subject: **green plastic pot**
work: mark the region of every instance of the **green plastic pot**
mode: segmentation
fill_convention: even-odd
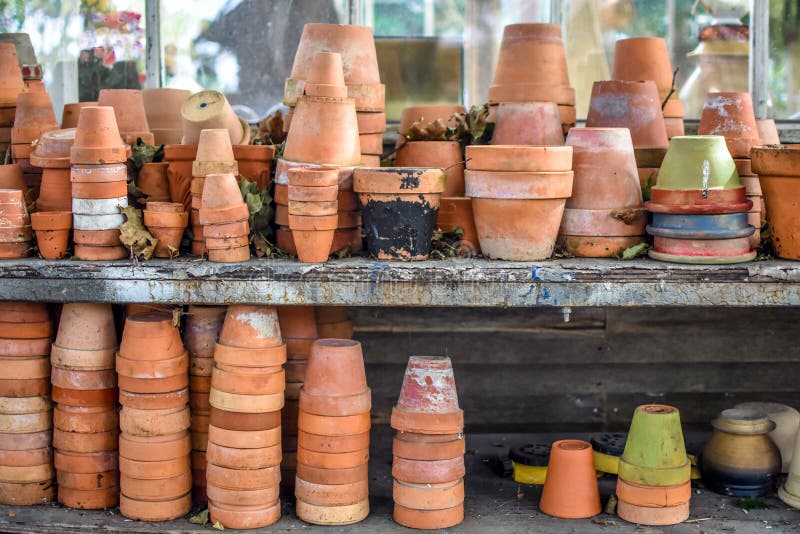
[[[619,477],[626,481],[644,485],[661,486],[674,486],[689,481],[691,466],[686,453],[678,409],[670,406],[653,404],[636,407],[627,440],[619,465]]]
[[[734,161],[729,152],[723,136],[697,135],[695,136],[677,136],[672,138],[667,152],[659,171],[657,185],[652,189],[681,190],[730,189],[742,187]],[[707,173],[707,181],[703,179]]]

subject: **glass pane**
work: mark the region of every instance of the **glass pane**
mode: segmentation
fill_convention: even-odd
[[[665,38],[670,52],[673,68],[677,67],[676,88],[685,105],[685,118],[699,118],[706,93],[710,91],[749,91],[749,61],[748,28],[739,21],[746,20],[750,0],[707,0],[698,3],[694,0],[566,0],[564,10],[565,40],[571,85],[576,89],[576,105],[579,117],[586,117],[593,81],[609,79],[613,65],[615,41],[629,37],[654,36]]]
[[[19,2],[1,2],[0,31],[28,33],[40,64],[44,65],[44,81],[59,120],[64,103],[95,100],[101,88],[140,88],[145,81],[145,65],[144,0],[38,0]]]
[[[770,5],[770,29],[769,33],[770,55],[770,116],[781,119],[800,119],[800,4],[794,0],[771,0]]]
[[[256,122],[267,114],[271,108],[282,102],[284,83],[290,72],[303,26],[306,22],[347,23],[347,0],[203,0],[170,0],[161,2],[161,45],[163,50],[162,67],[162,86],[187,89],[194,92],[204,89],[214,89],[224,92],[239,116],[251,122]]]

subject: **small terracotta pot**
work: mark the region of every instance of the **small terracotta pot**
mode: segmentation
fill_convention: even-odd
[[[555,517],[573,519],[593,517],[601,512],[600,499],[591,446],[588,442],[577,440],[561,440],[552,444],[547,475],[539,507],[542,512]]]
[[[757,119],[756,124],[759,138],[760,138],[762,145],[781,145],[777,128],[774,119]]]
[[[395,164],[400,167],[419,167],[440,168],[444,170],[446,177],[446,184],[442,196],[449,197],[463,196],[464,190],[464,159],[462,149],[458,142],[450,141],[406,141],[397,149]]]
[[[51,374],[51,383],[61,388],[81,390],[95,390],[110,389],[116,387],[116,373],[113,369],[98,371],[78,371],[62,369],[57,367],[52,367]]]
[[[800,161],[800,150],[797,144],[777,147],[757,147],[752,150],[752,168],[757,173],[763,191],[773,244],[778,256],[785,259],[800,259],[800,240],[796,238],[798,234],[793,204],[795,199],[800,192],[800,182],[797,161]]]
[[[560,26],[553,24],[527,24],[512,24],[504,27],[498,60],[490,93],[497,93],[497,86],[527,84],[550,87],[570,86]],[[520,57],[530,58],[533,62],[524,67],[519,61]],[[549,101],[549,99],[531,98],[528,101]],[[490,100],[501,101],[493,98],[490,94]],[[563,103],[570,104],[575,103],[565,101]]]
[[[351,99],[334,100],[323,97],[304,96],[299,100],[294,112],[284,149],[284,159],[294,162],[344,166],[360,165],[361,149],[358,131],[355,104]],[[338,136],[330,136],[320,139],[318,131],[338,131]]]
[[[135,358],[143,363],[185,356],[185,351],[180,336],[180,332],[173,324],[171,315],[157,312],[147,312],[130,315],[126,318],[121,342],[119,355],[124,358]],[[143,349],[142,340],[147,340],[148,346]]]
[[[287,349],[285,344],[281,344],[273,347],[256,349],[230,346],[219,343],[215,345],[214,358],[216,362],[237,366],[246,367],[262,367],[266,365],[271,366],[281,365],[286,362],[287,356]]]
[[[128,147],[122,142],[114,114],[114,108],[98,106],[99,107],[85,107],[81,109],[73,145],[70,150],[70,163],[93,165],[113,163],[124,163],[127,159]]]
[[[77,127],[80,111],[83,107],[95,107],[99,104],[96,101],[92,102],[85,102],[67,103],[63,105],[61,128],[64,129],[75,128]]]
[[[370,391],[367,385],[360,343],[355,341],[338,339],[322,339],[315,342],[312,347],[309,360],[309,370],[306,375],[306,381],[300,396],[300,407],[307,412],[316,415],[343,416],[369,412],[371,405]],[[343,369],[348,371],[343,373]]]
[[[145,521],[168,521],[185,515],[191,510],[191,492],[174,500],[156,501],[145,501],[132,499],[124,495],[120,495],[120,513],[125,517],[136,520]]]
[[[669,143],[666,133],[659,95],[654,81],[601,81],[594,83],[586,123],[586,127],[616,127],[629,128],[634,147],[639,148],[667,148]]]
[[[15,106],[19,94],[25,92],[25,87],[19,65],[16,49],[14,43],[7,42],[5,43],[0,43],[0,71],[4,74],[0,78],[0,106],[5,107],[11,107]]]
[[[202,129],[199,134],[197,153],[195,157],[195,162],[230,162],[235,161],[231,140],[228,130],[224,129]]]
[[[183,136],[181,144],[188,145],[198,144],[202,129],[228,129],[231,143],[237,145],[248,145],[250,140],[250,128],[245,121],[237,117],[229,103],[223,94],[217,91],[209,90],[196,93],[187,98],[181,107],[183,130]]]
[[[415,484],[394,480],[393,487],[393,498],[396,504],[408,509],[421,511],[426,510],[444,510],[463,505],[464,497],[464,483],[461,479],[438,484]]]
[[[500,103],[497,108],[495,125],[491,144],[500,145],[563,145],[564,141],[558,107],[554,102],[522,102],[520,103]],[[445,196],[459,196],[458,194]]]
[[[45,132],[58,129],[59,125],[55,118],[51,101],[48,92],[28,92],[19,94],[17,100],[15,118],[11,134],[11,143],[16,144],[30,144],[41,136]]]
[[[209,441],[221,446],[236,449],[258,449],[275,446],[280,444],[281,436],[281,428],[277,426],[263,430],[232,430],[220,428],[210,423],[209,428]]]
[[[53,212],[41,212],[31,214],[31,224],[36,233],[38,246],[40,253],[44,259],[62,259],[66,254],[69,241],[69,231],[72,225],[72,213],[68,211],[55,211]]]
[[[277,311],[280,328],[284,338],[290,338],[294,339],[303,338],[312,340],[318,337],[315,310],[314,306],[278,306]],[[308,348],[310,349],[310,343]]]
[[[686,454],[678,410],[670,406],[662,405],[644,405],[638,407],[634,413],[623,455],[620,459],[619,476],[625,480],[639,484],[667,486],[682,484],[689,480],[690,466]]]
[[[697,134],[704,135],[720,135],[724,136],[729,151],[733,157],[745,158],[750,156],[751,147],[762,144],[759,138],[750,93],[707,93]]]
[[[270,186],[270,178],[271,166],[275,153],[275,147],[270,145],[235,145],[233,148],[233,154],[238,164],[239,174],[248,180],[257,184],[260,190]]]
[[[274,307],[262,306],[234,305],[229,307],[220,334],[220,343],[230,347],[236,347],[258,349],[265,349],[279,346],[282,342],[277,312]],[[265,362],[262,366],[269,366]]]
[[[662,100],[666,98],[672,88],[673,80],[673,71],[665,40],[659,37],[637,37],[616,40],[612,79],[628,81],[651,80],[655,82]]]
[[[139,188],[147,197],[148,202],[170,202],[170,197],[169,186],[167,172],[169,166],[169,162],[162,162],[156,163],[150,162],[143,165],[140,170],[137,185]]]
[[[364,433],[370,430],[370,417],[368,412],[351,416],[342,416],[338,417],[314,415],[300,410],[298,414],[298,428],[310,434],[325,436],[347,436]]]
[[[452,434],[461,432],[463,428],[463,411],[459,409],[452,366],[449,357],[423,357],[411,356],[409,360],[397,405],[393,408],[391,423],[392,427],[397,430],[430,434]]]
[[[207,209],[222,209],[241,206],[244,205],[241,193],[238,186],[235,176],[231,173],[223,174],[210,174],[206,176],[203,191],[203,206],[200,212],[201,223],[206,224],[203,220],[203,212]],[[228,220],[223,220],[207,221],[211,223],[232,222],[240,219],[232,219]]]
[[[141,91],[132,89],[100,89],[98,100],[98,106],[109,106],[114,108],[118,128],[125,142],[130,145],[135,145],[138,137],[152,146],[155,142],[148,123]]]

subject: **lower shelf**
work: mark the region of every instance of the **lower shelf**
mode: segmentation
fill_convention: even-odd
[[[541,487],[519,485],[509,478],[503,479],[495,476],[484,460],[514,444],[547,441],[569,437],[590,437],[586,436],[544,434],[481,434],[467,437],[466,517],[464,523],[452,530],[466,534],[579,532],[584,533],[642,533],[641,529],[607,513],[587,520],[563,520],[549,517],[538,511],[537,504],[541,495]],[[99,530],[110,532],[169,533],[209,533],[215,530],[191,524],[185,519],[160,523],[143,523],[127,520],[116,510],[102,511],[86,511],[67,509],[58,505],[43,505],[31,507],[0,506],[0,532],[46,534]],[[704,489],[693,488],[690,520],[686,523],[665,529],[671,533],[734,532],[741,534],[763,532],[766,527],[773,533],[796,533],[800,522],[800,511],[788,507],[773,495],[763,499],[769,508],[744,512],[734,498],[721,496]],[[391,433],[387,428],[373,429],[370,466],[370,491],[371,513],[365,521],[342,530],[349,533],[410,532],[392,522]],[[334,532],[328,527],[316,527],[304,523],[297,518],[289,498],[283,498],[283,517],[277,525],[249,532]],[[614,488],[615,478],[607,475],[599,480],[603,504]],[[664,532],[660,528],[646,532]]]

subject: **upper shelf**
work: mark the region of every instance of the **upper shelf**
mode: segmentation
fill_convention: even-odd
[[[151,260],[135,266],[129,261],[100,262],[24,260],[0,260],[0,300],[17,300],[63,302],[142,302],[228,304],[235,303],[384,306],[481,306],[485,307],[574,306],[800,306],[800,262],[766,261],[726,266],[685,266],[640,259],[634,261],[565,259],[528,263],[465,259],[406,263],[386,263],[357,258],[337,260],[322,264],[307,264],[284,260],[252,260],[246,263],[223,264],[184,258],[174,260]]]

